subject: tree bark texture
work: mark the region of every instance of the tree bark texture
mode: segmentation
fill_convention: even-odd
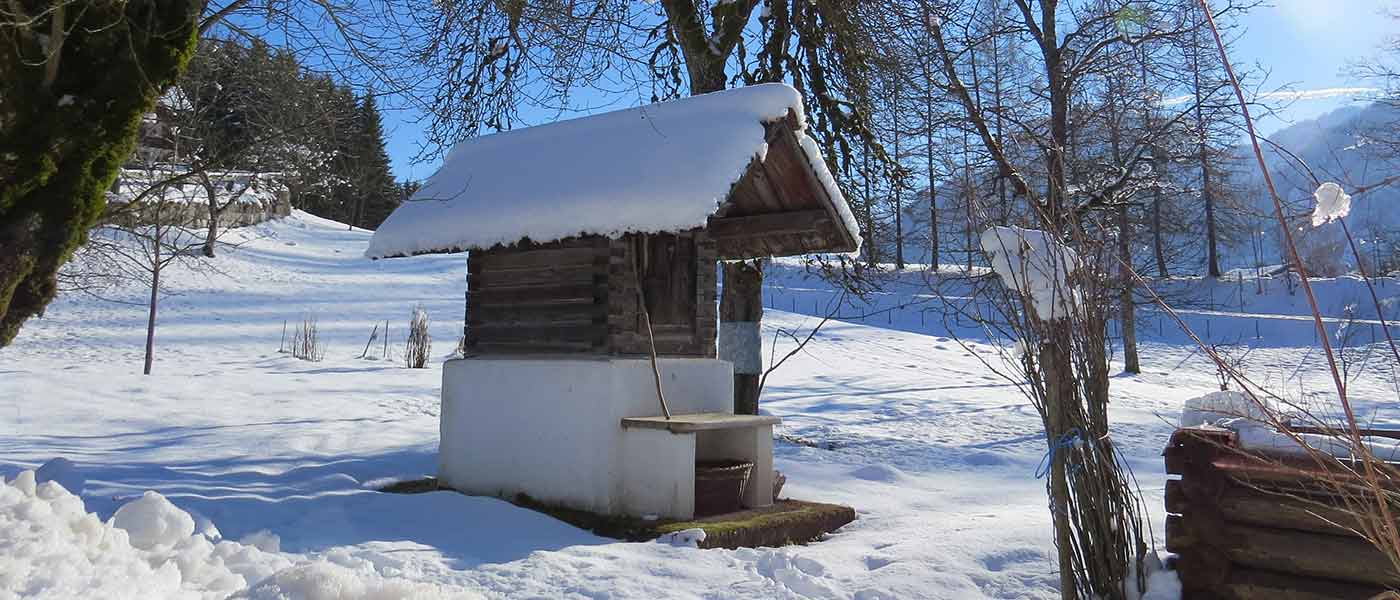
[[[83,11],[34,10],[36,20],[32,26],[0,27],[0,164],[0,270],[0,348],[9,344],[27,319],[41,313],[57,292],[56,271],[71,258],[105,209],[105,193],[135,145],[142,115],[149,111],[160,94],[179,75],[195,47],[197,22],[203,3],[197,0],[133,0],[119,3],[82,3]],[[40,3],[11,3],[20,9]],[[61,31],[59,38],[39,32]]]

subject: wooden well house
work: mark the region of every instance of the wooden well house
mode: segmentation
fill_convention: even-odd
[[[674,231],[624,234],[616,237],[585,235],[546,243],[522,242],[473,251],[468,256],[465,344],[467,355],[559,353],[641,355],[650,353],[652,338],[659,356],[716,357],[716,261],[856,250],[856,233],[846,226],[834,200],[810,165],[794,131],[794,119],[790,116],[766,124],[766,159],[755,159],[703,227]],[[650,317],[650,339],[645,318]]]
[[[765,84],[487,136],[460,143],[422,189],[393,213],[376,232],[366,255],[375,258],[468,250],[464,357],[444,363],[439,482],[465,492],[495,495],[527,494],[533,498],[595,512],[691,518],[696,509],[697,461],[728,457],[753,464],[743,506],[772,504],[772,416],[733,415],[734,364],[717,358],[717,261],[857,250],[860,232],[814,141],[805,134],[800,95],[788,85]]]

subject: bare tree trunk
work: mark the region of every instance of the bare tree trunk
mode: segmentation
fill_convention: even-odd
[[[1201,176],[1201,199],[1205,209],[1208,276],[1220,278],[1221,274],[1217,248],[1217,226],[1215,214],[1215,204],[1211,186],[1206,124],[1203,114],[1200,70],[1198,33],[1201,25],[1194,15],[1192,21],[1191,59],[1195,107],[1194,111],[1198,140],[1198,158]],[[1197,11],[1193,10],[1192,14],[1197,16]]]
[[[934,270],[938,269],[940,262],[940,243],[938,225],[938,215],[936,197],[936,181],[934,167],[934,148],[933,137],[934,125],[931,120],[933,112],[933,89],[931,76],[927,75],[928,85],[925,97],[925,104],[926,114],[930,121],[927,125],[925,136],[925,158],[928,183],[929,207],[929,227],[931,260]]]
[[[758,261],[723,262],[724,289],[719,312],[720,324],[719,359],[730,361],[734,366],[734,414],[758,414],[759,386],[762,373],[762,358],[760,328],[763,313],[762,294],[763,271]]]
[[[759,327],[762,317],[762,289],[763,267],[760,261],[722,263],[723,284],[720,297],[719,318],[720,323],[718,357],[734,364],[734,408],[736,414],[757,414],[762,368],[762,349]],[[696,5],[687,0],[663,0],[662,4],[672,25],[672,29],[680,40],[692,94],[697,95],[725,89],[727,84],[725,73],[726,55],[715,52],[714,40],[736,35],[747,19],[726,20],[726,26],[732,29],[714,37],[706,37],[696,14]]]
[[[969,144],[967,131],[963,131],[963,186],[966,220],[964,231],[965,235],[966,265],[967,272],[972,273],[975,249],[973,242],[973,234],[975,223],[973,205],[973,195],[970,159],[968,152]]]
[[[154,335],[157,313],[158,294],[160,281],[161,261],[161,228],[158,208],[156,223],[154,227],[153,252],[151,288],[150,292],[143,372],[144,375],[150,375],[152,371],[154,348]]]
[[[1135,329],[1134,280],[1132,273],[1131,238],[1132,226],[1127,205],[1123,204],[1118,207],[1118,251],[1120,263],[1120,302],[1121,308],[1120,325],[1124,354],[1124,371],[1130,373],[1141,373]]]
[[[201,253],[206,257],[211,258],[215,257],[215,247],[218,236],[218,221],[220,213],[216,190],[207,173],[201,173],[199,178],[202,186],[206,192],[208,219],[205,239]]]
[[[1078,402],[1069,402],[1074,396],[1074,382],[1070,380],[1073,372],[1069,367],[1072,361],[1069,350],[1073,345],[1073,337],[1067,317],[1053,321],[1040,323],[1047,335],[1039,351],[1046,393],[1046,430],[1048,441],[1052,448],[1061,443],[1074,426],[1073,408]],[[1079,600],[1075,569],[1076,564],[1074,528],[1067,507],[1073,497],[1069,486],[1068,463],[1072,455],[1068,452],[1051,452],[1051,479],[1049,490],[1060,570],[1060,597],[1065,600]]]
[[[873,175],[870,171],[870,163],[869,159],[870,149],[867,142],[862,152],[863,168],[863,212],[866,241],[865,240],[867,264],[871,266],[878,264],[880,258],[875,237],[875,226],[872,207],[874,201],[871,191],[871,180]]]
[[[1163,226],[1162,219],[1162,206],[1164,199],[1160,182],[1154,187],[1153,198],[1151,204],[1154,255],[1159,277],[1164,279],[1170,277],[1165,253],[1165,245],[1162,230]],[[1154,150],[1154,154],[1162,152],[1160,148]],[[1165,172],[1158,170],[1159,175]]]
[[[894,190],[895,228],[895,270],[903,270],[905,266],[903,247],[902,204],[903,173],[899,162],[900,158],[899,91],[898,78],[896,80],[894,98],[894,128],[893,132],[894,158],[896,165],[895,174],[892,180]]]

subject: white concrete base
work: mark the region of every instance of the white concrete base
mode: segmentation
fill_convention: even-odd
[[[688,520],[694,513],[694,471],[696,459],[727,458],[753,461],[755,466],[746,493],[746,506],[771,505],[772,469],[772,426],[678,434],[656,429],[622,429],[622,418],[661,415],[649,360],[632,358],[507,358],[477,357],[449,361],[444,365],[439,474],[441,484],[467,493],[508,497],[524,492],[535,499],[605,514],[650,515]],[[733,380],[730,362],[711,359],[663,358],[658,362],[671,413],[732,412]]]

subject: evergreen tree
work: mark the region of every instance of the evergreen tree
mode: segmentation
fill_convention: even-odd
[[[373,93],[366,95],[359,105],[356,115],[357,133],[357,146],[355,153],[359,163],[355,184],[358,207],[356,217],[351,225],[375,229],[400,202],[400,190],[392,175],[390,161],[386,150],[381,118]]]

